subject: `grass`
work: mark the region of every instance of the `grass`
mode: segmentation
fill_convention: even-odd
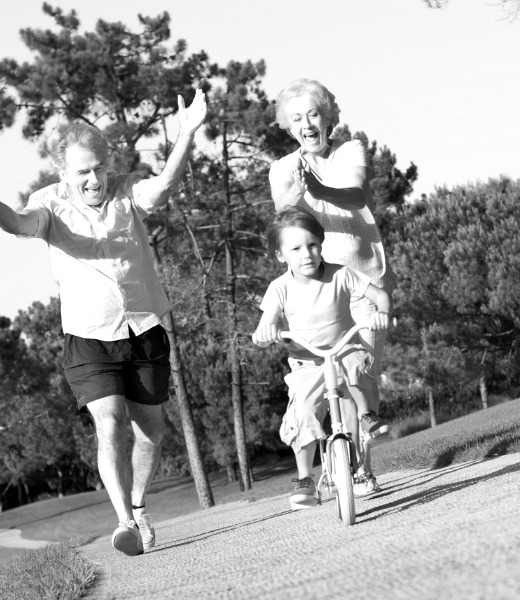
[[[96,583],[97,579],[96,571],[93,565],[81,556],[76,549],[80,542],[71,541],[63,543],[49,545],[41,549],[23,556],[0,567],[0,599],[5,600],[68,600],[77,600],[85,596],[86,592]]]
[[[373,465],[375,473],[383,473],[403,469],[426,468],[434,469],[471,460],[480,460],[510,453],[520,452],[520,398],[446,422],[434,428],[430,428],[396,440],[391,443],[374,449],[373,454]]]
[[[405,469],[428,468],[435,469],[462,462],[490,458],[495,456],[520,452],[520,398],[440,424],[436,427],[420,431],[374,448],[372,458],[374,471],[379,474]],[[96,569],[81,557],[77,549],[83,542],[77,540],[48,546],[0,566],[0,599],[6,600],[77,600],[84,597],[97,581]],[[255,469],[256,475],[253,490],[245,493],[239,493],[236,486],[230,485],[227,493],[220,496],[219,503],[241,500],[253,501],[286,493],[290,478],[296,475],[294,459],[290,458],[261,469]],[[86,506],[84,510],[86,515],[90,509]]]

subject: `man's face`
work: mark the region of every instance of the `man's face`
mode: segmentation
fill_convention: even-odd
[[[81,201],[90,206],[98,206],[104,199],[107,187],[107,167],[103,158],[98,155],[95,151],[87,149],[78,145],[74,145],[67,148],[65,155],[65,168],[60,171],[60,177],[68,186],[74,198]]]

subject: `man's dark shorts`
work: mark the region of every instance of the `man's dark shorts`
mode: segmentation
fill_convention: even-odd
[[[94,339],[85,339],[66,333],[63,361],[65,376],[76,398],[79,408],[84,410],[85,405],[91,401],[113,395],[123,395],[128,399],[139,404],[158,405],[168,400],[168,393],[170,374],[169,352],[170,348],[168,337],[162,326],[158,325],[138,336],[130,330],[130,338],[121,340],[107,342]]]

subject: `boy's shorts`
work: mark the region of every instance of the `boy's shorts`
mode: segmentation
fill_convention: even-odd
[[[284,378],[288,387],[289,401],[280,430],[280,436],[283,442],[291,446],[296,453],[303,447],[314,441],[325,437],[322,425],[328,410],[328,403],[324,397],[325,385],[322,359],[310,360],[301,360],[289,358],[290,373]],[[338,384],[344,398],[350,398],[348,387],[353,386],[370,389],[374,380],[373,367],[374,357],[359,344],[349,344],[340,357],[341,365]]]
[[[87,403],[112,395],[123,395],[129,400],[140,404],[153,405],[161,404],[168,400],[170,373],[170,364],[169,360],[170,346],[166,332],[160,324],[137,336],[130,329],[130,338],[116,341],[103,341],[78,337],[70,334],[66,334],[62,365],[65,371],[65,376],[76,398],[78,407],[84,410]]]

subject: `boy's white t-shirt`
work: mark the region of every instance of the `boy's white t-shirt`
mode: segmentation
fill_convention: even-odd
[[[370,283],[370,278],[359,272],[337,264],[324,263],[324,272],[321,280],[310,280],[306,285],[296,282],[290,270],[270,283],[260,306],[264,312],[274,313],[278,311],[287,322],[289,330],[299,334],[311,344],[319,348],[327,349],[333,346],[345,332],[355,325],[350,310],[350,296],[363,297]],[[290,356],[296,359],[311,360],[315,358],[310,352],[291,341],[288,348]]]

